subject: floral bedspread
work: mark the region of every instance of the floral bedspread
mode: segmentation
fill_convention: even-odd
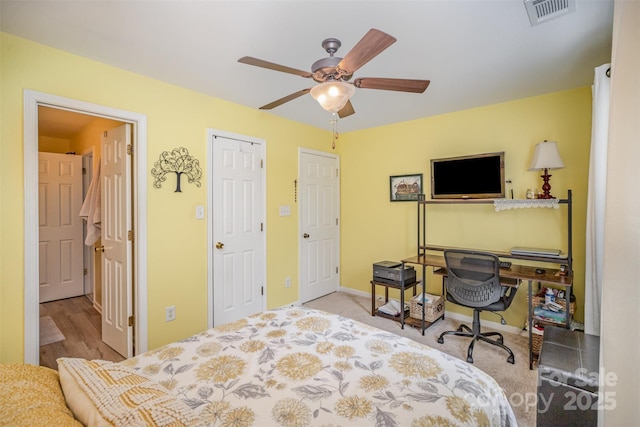
[[[467,363],[427,346],[347,318],[312,309],[296,307],[269,311],[217,327],[122,362],[163,385],[200,414],[203,425],[216,426],[473,426],[516,426],[515,418],[503,391],[491,377]]]

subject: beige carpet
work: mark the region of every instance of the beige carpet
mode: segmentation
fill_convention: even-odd
[[[520,427],[535,426],[536,414],[536,401],[537,369],[529,370],[528,343],[527,337],[503,332],[505,344],[513,350],[515,357],[515,365],[506,362],[507,354],[503,349],[481,342],[476,343],[473,354],[474,361],[473,365],[492,376],[504,390],[510,402]],[[467,348],[470,341],[468,338],[450,336],[445,338],[444,344],[437,343],[437,339],[441,332],[458,329],[459,321],[447,319],[438,321],[426,330],[424,337],[418,329],[406,325],[402,330],[399,323],[389,319],[371,316],[371,302],[370,298],[343,292],[337,292],[304,304],[306,306],[341,315],[409,338],[437,349],[466,361]],[[483,331],[489,330],[483,326]]]
[[[65,340],[65,337],[55,323],[53,319],[49,316],[40,317],[39,325],[40,331],[40,346],[46,345]]]

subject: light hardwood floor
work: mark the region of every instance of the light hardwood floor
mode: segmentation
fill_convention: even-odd
[[[40,316],[50,316],[65,337],[65,340],[46,345],[40,347],[40,365],[49,367],[57,370],[57,364],[56,359],[60,357],[79,357],[89,359],[99,359],[117,362],[125,359],[101,340],[101,315],[93,307],[90,301],[84,296],[72,298],[49,302],[40,304]]]

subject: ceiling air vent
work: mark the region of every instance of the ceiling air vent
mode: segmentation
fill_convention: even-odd
[[[564,15],[575,12],[576,4],[575,0],[525,0],[524,3],[532,26],[534,26]]]

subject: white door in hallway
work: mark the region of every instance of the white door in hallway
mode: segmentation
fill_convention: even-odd
[[[78,215],[82,204],[82,156],[40,152],[38,172],[39,246],[39,303],[83,295],[83,223]]]
[[[100,174],[101,189],[102,293],[102,338],[105,343],[125,357],[133,357],[132,327],[129,323],[129,317],[133,315],[132,292],[132,254],[133,240],[129,238],[129,232],[132,228],[131,183],[131,157],[127,152],[127,146],[131,144],[131,125],[125,124],[117,128],[106,131],[102,139],[101,169]]]
[[[300,205],[299,209],[300,221],[300,287],[300,302],[304,303],[328,294],[337,291],[339,282],[339,158],[328,153],[316,152],[301,149],[299,156],[300,180]]]
[[[212,177],[212,196],[213,206],[210,225],[213,231],[213,322],[215,326],[230,322],[264,310],[265,292],[265,261],[264,177],[263,160],[264,156],[262,144],[217,136],[211,141],[213,158]]]

